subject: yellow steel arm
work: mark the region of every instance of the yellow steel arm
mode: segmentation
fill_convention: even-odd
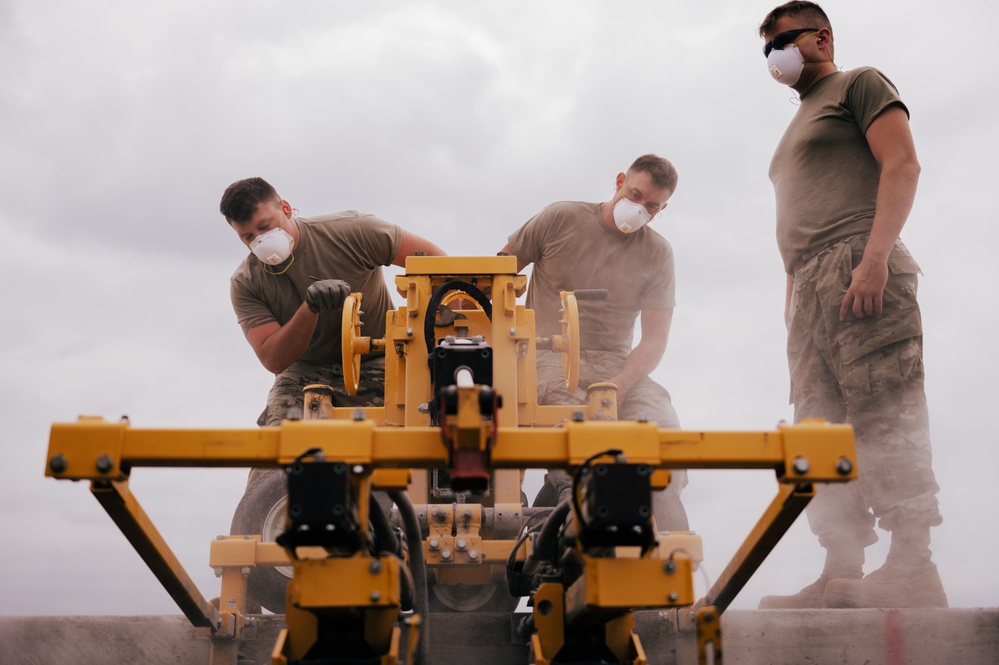
[[[127,481],[94,481],[91,488],[94,495],[134,548],[193,625],[201,627],[219,628],[212,619],[213,609],[204,598],[129,490]]]
[[[328,458],[355,464],[401,468],[429,468],[446,466],[447,455],[439,429],[427,427],[376,427],[372,421],[317,420],[285,421],[280,427],[243,430],[179,430],[135,429],[124,423],[110,423],[88,418],[72,424],[54,424],[51,432],[46,475],[69,479],[124,479],[128,468],[138,466],[194,467],[273,466],[290,463],[304,451],[320,446]],[[500,428],[491,461],[494,468],[554,468],[578,465],[588,457],[611,446],[622,449],[630,463],[643,463],[662,468],[719,468],[774,469],[782,483],[846,481],[857,477],[852,427],[812,421],[763,432],[712,432],[659,429],[653,424],[628,421],[566,422],[564,429]]]

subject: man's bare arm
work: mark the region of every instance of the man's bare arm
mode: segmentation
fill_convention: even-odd
[[[511,255],[515,255],[510,246],[508,242],[503,248],[500,253]],[[517,260],[517,269],[518,273],[522,272],[527,264],[522,263],[518,257]]]
[[[443,250],[433,243],[417,235],[405,230],[401,230],[401,240],[399,249],[392,263],[397,266],[401,267],[405,267],[405,261],[406,257],[414,255],[419,252],[423,252],[426,256],[445,256],[446,254]]]
[[[621,371],[609,381],[618,385],[618,404],[622,402],[626,394],[637,382],[646,377],[658,366],[665,352],[674,308],[657,310],[641,310],[641,341],[629,354]]]
[[[901,232],[913,204],[920,170],[906,112],[900,106],[892,106],[877,117],[867,130],[866,138],[873,154],[881,169],[875,215],[871,233],[860,264],[853,270],[851,283],[840,307],[840,320],[844,320],[851,310],[856,318],[881,315],[883,308],[883,294],[888,278],[887,259],[894,244]]]
[[[273,316],[260,316],[240,321],[245,336],[261,363],[268,371],[277,374],[285,370],[300,357],[307,349],[318,321],[318,314],[313,312],[303,303],[291,319],[282,327]]]

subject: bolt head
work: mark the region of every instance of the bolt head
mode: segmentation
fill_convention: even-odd
[[[57,454],[50,459],[49,466],[54,473],[64,473],[68,467],[68,459],[62,454]]]
[[[113,461],[111,457],[107,455],[102,455],[95,460],[95,465],[98,471],[102,473],[106,473],[110,471],[113,467]]]
[[[839,474],[844,475],[848,475],[852,472],[853,468],[852,462],[848,459],[844,457],[840,457],[837,461],[836,466],[836,470]]]
[[[797,457],[793,460],[792,467],[793,471],[797,474],[801,475],[806,474],[809,470],[810,466],[809,462],[806,458],[802,457]]]
[[[372,560],[369,566],[369,571],[373,574],[379,574],[382,570],[382,563],[378,560]]]

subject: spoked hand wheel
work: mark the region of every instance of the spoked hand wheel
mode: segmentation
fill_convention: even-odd
[[[362,297],[360,293],[353,293],[348,295],[343,304],[341,347],[341,356],[344,380],[346,392],[350,395],[355,395],[359,386],[360,364],[360,355],[370,351],[370,338],[360,336],[360,302]]]
[[[566,388],[571,393],[577,390],[579,378],[580,350],[580,332],[578,306],[573,292],[561,291],[560,296],[563,310],[561,335],[552,336],[552,350],[563,354],[563,368],[566,380]]]

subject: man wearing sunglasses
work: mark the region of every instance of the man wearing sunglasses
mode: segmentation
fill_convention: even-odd
[[[764,596],[759,607],[767,609],[839,607],[947,607],[946,596],[930,551],[930,528],[941,523],[931,459],[922,357],[922,330],[916,295],[918,266],[898,238],[914,199],[920,169],[908,123],[908,112],[891,81],[871,67],[841,72],[834,63],[833,31],[825,12],[815,3],[795,1],[774,8],[759,27],[770,76],[799,93],[800,106],[773,154],[769,172],[776,193],[777,239],[787,275],[786,309],[791,394],[796,420],[815,417],[854,425],[860,478],[849,484],[821,487],[805,513],[827,556],[819,579],[793,596]],[[883,567],[863,576],[864,549],[877,540],[874,523],[891,533],[891,547]]]

